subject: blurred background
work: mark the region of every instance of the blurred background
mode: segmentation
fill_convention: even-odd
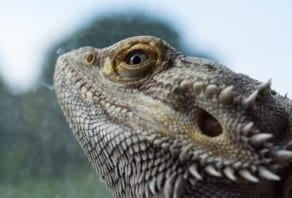
[[[81,1],[77,0],[49,1],[28,0],[24,1],[10,0],[1,2],[0,11],[0,161],[0,197],[8,198],[27,197],[31,198],[42,197],[64,198],[95,197],[102,198],[111,197],[104,185],[95,174],[71,133],[57,104],[52,84],[54,66],[57,56],[65,52],[86,45],[102,48],[126,37],[143,34],[161,37],[186,55],[198,56],[212,59],[226,65],[235,71],[247,74],[261,81],[272,79],[274,89],[291,97],[292,47],[292,1],[286,0],[275,1],[261,0],[231,1],[227,0],[215,1],[208,0],[202,1],[191,1],[183,0],[177,1],[155,0],[140,1],[130,0],[111,0],[103,1],[93,0]]]

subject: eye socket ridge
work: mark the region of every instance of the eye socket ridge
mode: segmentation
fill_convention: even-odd
[[[144,50],[137,49],[132,51],[126,56],[125,61],[128,65],[137,65],[142,63],[149,58],[148,52],[147,54]]]

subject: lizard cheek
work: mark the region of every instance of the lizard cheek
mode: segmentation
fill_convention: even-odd
[[[223,130],[221,125],[217,119],[215,118],[210,114],[202,109],[199,109],[197,113],[197,123],[199,128],[201,132],[202,133],[207,136],[213,138],[211,137],[216,137],[223,133]]]

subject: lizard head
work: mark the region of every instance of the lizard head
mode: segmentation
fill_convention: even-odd
[[[155,148],[172,154],[174,160],[183,165],[190,175],[199,180],[205,175],[216,177],[224,177],[230,180],[245,180],[249,182],[259,182],[263,180],[279,181],[283,175],[281,171],[288,167],[292,159],[291,142],[292,133],[291,126],[291,112],[292,106],[289,99],[281,96],[271,89],[271,82],[262,83],[242,74],[235,73],[224,66],[210,60],[185,56],[178,52],[164,41],[158,38],[147,36],[139,36],[123,40],[109,47],[101,49],[90,47],[84,47],[70,52],[60,57],[56,67],[54,81],[58,98],[64,112],[77,137],[81,136],[81,130],[89,140],[91,135],[86,130],[93,130],[94,120],[90,115],[91,107],[98,110],[95,114],[103,117],[107,122],[118,123],[121,127],[145,140]],[[83,113],[78,113],[78,108],[83,108]],[[81,123],[82,118],[88,121]]]

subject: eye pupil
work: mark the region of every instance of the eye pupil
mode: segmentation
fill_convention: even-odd
[[[140,64],[142,62],[142,58],[141,55],[135,55],[131,57],[130,62],[134,64]]]
[[[146,53],[145,55],[145,52],[138,50],[140,51],[134,51],[127,56],[126,60],[127,64],[131,65],[135,65],[140,64],[148,58],[147,55]]]

